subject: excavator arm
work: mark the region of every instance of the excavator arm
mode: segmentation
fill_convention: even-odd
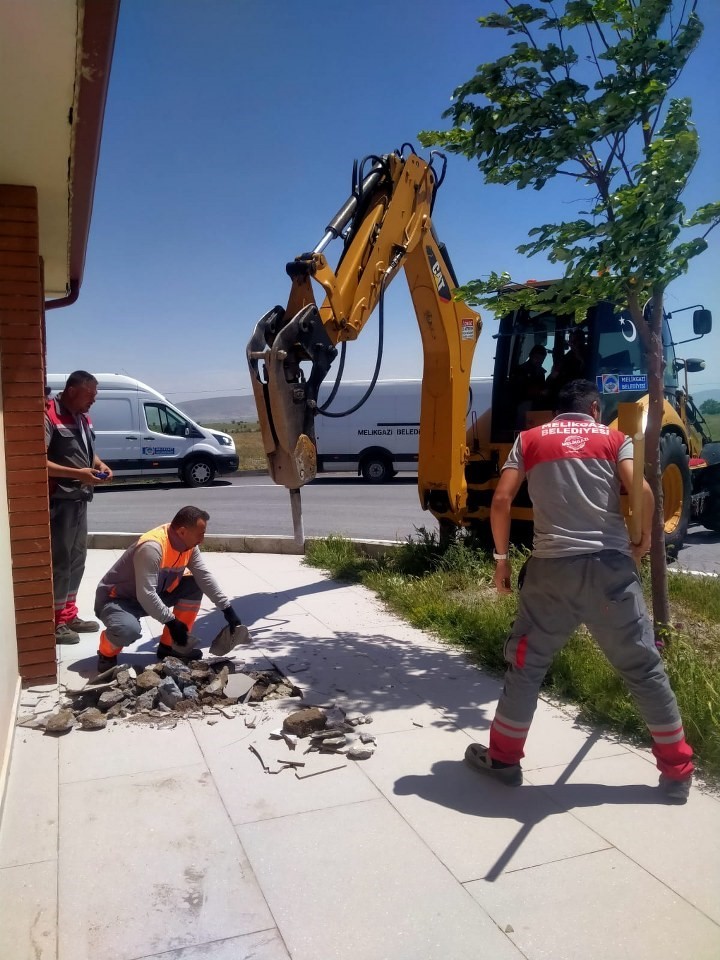
[[[315,421],[319,388],[337,355],[339,344],[357,339],[378,304],[382,305],[385,290],[399,270],[404,268],[422,339],[424,360],[420,420],[418,482],[421,505],[440,519],[461,525],[467,501],[465,466],[469,456],[466,440],[466,418],[473,354],[481,328],[480,316],[463,303],[452,299],[452,287],[457,286],[449,261],[432,228],[431,214],[435,193],[442,180],[431,165],[412,152],[368,158],[372,163],[368,174],[354,172],[353,192],[331,221],[317,247],[286,265],[292,283],[286,307],[276,306],[260,319],[246,349],[266,457],[273,480],[293,491],[316,476]],[[343,239],[344,248],[334,271],[322,251],[337,238]],[[314,284],[325,293],[321,306],[317,306]]]

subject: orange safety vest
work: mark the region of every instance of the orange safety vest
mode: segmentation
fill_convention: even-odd
[[[194,548],[182,551],[178,551],[171,545],[169,533],[170,524],[167,523],[143,534],[136,542],[136,547],[150,541],[158,543],[161,547],[162,553],[160,568],[158,574],[158,592],[171,592],[178,586],[191,558]]]

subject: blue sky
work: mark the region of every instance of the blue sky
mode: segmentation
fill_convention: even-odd
[[[257,319],[276,303],[285,304],[289,287],[284,264],[317,243],[327,221],[349,194],[352,161],[371,153],[387,153],[424,129],[445,126],[441,116],[455,87],[472,75],[477,64],[497,58],[505,48],[502,35],[479,28],[476,17],[502,8],[501,0],[457,0],[444,4],[422,0],[295,3],[283,0],[122,0],[107,107],[84,281],[77,304],[47,315],[49,371],[63,372],[79,367],[136,376],[175,400],[250,391],[244,349]],[[437,231],[446,244],[461,282],[501,269],[522,280],[556,275],[540,259],[522,259],[514,250],[535,224],[573,216],[580,193],[567,178],[541,192],[485,185],[475,165],[452,156],[433,216]],[[718,197],[720,128],[716,89],[717,51],[720,47],[720,4],[704,2],[705,37],[676,92],[691,95],[703,152],[685,199],[689,209]],[[720,370],[709,361],[720,356],[719,230],[707,251],[670,290],[666,309],[702,302],[716,314],[713,335],[683,349],[708,361],[708,369],[690,380],[696,390],[720,387]],[[421,376],[422,360],[420,338],[404,280],[400,274],[387,293],[383,377]],[[375,361],[377,323],[371,320],[359,341],[349,345],[346,377],[370,377]],[[492,373],[494,321],[487,315],[473,370],[477,377]],[[692,336],[691,310],[674,320],[675,339]]]

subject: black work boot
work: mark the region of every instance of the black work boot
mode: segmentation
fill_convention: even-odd
[[[477,771],[507,786],[515,787],[523,785],[523,774],[520,764],[503,764],[490,758],[487,747],[473,742],[467,748],[465,754],[465,760],[467,764]]]
[[[118,665],[118,659],[117,655],[113,656],[108,656],[98,653],[97,667],[98,675]]]

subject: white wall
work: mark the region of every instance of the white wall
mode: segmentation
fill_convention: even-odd
[[[19,683],[17,645],[15,623],[9,522],[5,458],[4,419],[2,404],[2,384],[0,380],[0,803],[3,797],[14,721],[15,701]]]

